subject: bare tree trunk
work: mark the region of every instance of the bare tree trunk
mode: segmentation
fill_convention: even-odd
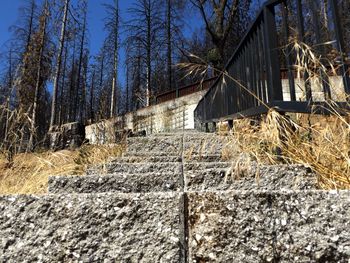
[[[151,24],[152,20],[151,13],[151,2],[152,1],[148,0],[148,5],[146,14],[147,26],[147,35],[146,44],[147,42],[146,51],[146,65],[147,69],[146,78],[146,106],[150,106],[151,86],[151,50],[152,46],[151,31]]]
[[[23,54],[21,59],[22,61],[22,65],[25,64],[24,65],[24,71],[26,71],[28,66],[28,64],[26,63],[24,64],[24,61],[24,57],[29,51],[30,46],[32,37],[33,29],[33,24],[35,8],[35,0],[31,0],[30,11],[30,15],[28,29],[27,35],[26,46]]]
[[[94,106],[93,108],[94,104],[94,87],[95,73],[95,69],[94,69],[92,74],[91,81],[90,98],[90,113],[91,123],[95,122],[94,121]]]
[[[66,76],[66,69],[68,53],[68,45],[65,45],[65,52],[63,68],[62,79],[62,85],[60,95],[59,111],[59,115],[58,122],[60,126],[67,121],[67,114],[68,112],[66,107],[65,111],[65,115],[64,117],[63,110],[64,109],[63,104],[65,96],[65,92]]]
[[[6,102],[6,117],[5,128],[4,141],[6,145],[6,143],[8,138],[9,128],[10,110],[10,105],[11,95],[13,87],[13,83],[12,66],[12,49],[10,49],[9,56],[9,76],[8,87],[9,93]]]
[[[8,138],[9,126],[10,110],[10,95],[11,97],[10,93],[6,100],[6,108],[5,106],[6,112],[6,119],[5,126],[4,141],[6,145],[6,143]]]
[[[117,56],[117,52],[115,49],[114,54],[114,58],[113,75],[112,85],[111,96],[110,114],[110,118],[111,118],[115,115],[116,107],[116,95],[117,77],[117,65],[118,61]]]
[[[172,90],[172,40],[171,21],[171,0],[167,0],[167,71],[168,83],[167,88],[170,90]]]
[[[33,0],[31,1],[30,12],[31,12],[29,20],[29,25],[27,37],[26,47],[25,52],[28,52],[31,40],[33,25],[34,16],[35,6],[35,0]]]
[[[102,91],[103,87],[103,83],[104,69],[104,62],[105,56],[104,51],[103,49],[101,56],[101,60],[100,73],[99,90]],[[101,115],[104,115],[102,111],[98,116],[100,116],[97,118],[101,119],[99,118],[104,118],[106,117]]]
[[[75,98],[75,115],[74,113],[75,117],[77,113],[76,114],[77,107],[78,109],[77,103],[79,95],[79,91],[81,84],[81,78],[82,64],[84,48],[85,36],[86,28],[87,10],[87,2],[88,1],[84,0],[84,4],[83,2],[84,8],[84,14],[83,25],[81,41],[80,46],[79,62],[78,69],[78,75]],[[81,113],[80,112],[80,117],[82,117]]]
[[[75,95],[76,78],[75,80],[76,75],[76,71],[75,54],[76,43],[76,39],[74,39],[73,46],[73,53],[71,63],[70,81],[69,96],[68,102],[69,106],[68,115],[68,122],[73,122],[75,118],[75,98],[74,93]]]
[[[130,111],[129,110],[129,62],[127,62],[126,65],[126,112]]]
[[[58,87],[58,83],[60,75],[62,60],[62,56],[65,38],[65,34],[68,14],[69,4],[69,0],[65,0],[64,10],[64,14],[63,16],[61,32],[60,39],[59,52],[57,60],[57,67],[55,76],[54,81],[53,92],[51,108],[50,130],[51,131],[52,131],[54,124],[55,126],[56,112],[56,104]]]
[[[101,56],[101,61],[100,74],[100,78],[99,87],[101,91],[103,85],[103,81],[104,65],[104,52]]]
[[[45,1],[44,10],[44,14],[43,12],[44,19],[42,27],[42,34],[40,42],[40,46],[39,57],[37,72],[36,80],[35,93],[34,97],[32,113],[31,120],[31,128],[29,142],[27,147],[27,151],[32,151],[34,148],[34,138],[36,131],[36,122],[37,108],[39,99],[40,82],[41,77],[42,65],[44,50],[46,34],[47,19],[49,14],[47,13],[49,12],[48,7],[48,2],[47,0]]]
[[[134,101],[136,101],[136,108],[137,110],[140,106],[140,98],[138,98],[142,95],[140,94],[141,90],[141,52],[139,48],[139,53],[137,57],[137,64],[136,81],[136,90],[135,90],[133,95],[135,96]]]
[[[113,76],[112,88],[111,93],[110,118],[111,117],[112,118],[116,113],[116,91],[117,87],[118,67],[118,59],[119,39],[119,0],[115,0],[115,10],[114,17],[115,21],[114,28],[114,48],[113,53],[114,57]]]
[[[9,93],[6,99],[6,104],[5,108],[6,112],[5,131],[4,136],[4,142],[8,141],[7,140],[9,127],[10,108],[10,104],[11,92],[10,90]]]
[[[82,93],[80,107],[81,105],[80,116],[80,120],[84,125],[85,123],[86,103],[86,85],[87,81],[88,63],[88,59],[86,54],[84,60],[83,74]]]

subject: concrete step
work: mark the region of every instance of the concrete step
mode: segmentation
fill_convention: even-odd
[[[195,154],[188,155],[188,154],[183,156],[183,160],[187,162],[221,162],[226,161],[226,158],[223,157],[222,154],[205,154],[193,155]]]
[[[128,155],[140,156],[140,153],[144,154],[145,152],[149,155],[154,154],[160,154],[160,156],[164,156],[168,155],[175,156],[180,156],[182,149],[182,136],[161,136],[157,137],[150,137],[128,138],[127,141],[127,151]]]
[[[87,170],[87,175],[90,175],[100,173],[110,174],[114,173],[133,174],[154,173],[158,173],[175,174],[180,177],[182,173],[182,164],[179,162],[160,162],[138,163],[121,163],[113,161],[115,162],[110,162],[103,165],[93,167]]]
[[[209,134],[196,132],[187,132],[182,135],[178,135],[178,133],[164,133],[147,137],[129,138],[127,141],[127,149],[124,156],[132,156],[136,157],[147,156],[165,156],[169,155],[178,156],[182,156],[182,148],[183,150],[183,155],[186,160],[199,161],[217,161],[223,159],[230,159],[231,155],[239,151],[238,146],[233,142],[231,136],[223,136],[215,134]]]
[[[182,167],[181,163],[147,163],[125,164],[114,164],[104,171],[108,174],[92,174],[85,176],[62,176],[50,177],[49,182],[49,192],[56,193],[67,192],[83,193],[104,192],[146,192],[169,191],[180,191],[184,185],[184,191],[212,191],[235,190],[301,190],[316,189],[316,176],[308,172],[308,169],[299,165],[292,165],[258,166],[253,163],[248,167],[239,166],[231,168],[232,164],[228,162],[194,162],[184,164],[184,182],[182,182]]]
[[[150,193],[146,194],[93,194],[32,196],[0,196],[0,262],[154,262],[184,262],[183,241],[183,234],[180,213],[182,209],[182,195],[177,193]]]
[[[111,192],[134,193],[157,192],[179,191],[182,189],[181,176],[179,173],[161,173],[153,172],[151,173],[138,173],[134,174],[118,173],[103,175],[72,176],[57,176],[49,177],[48,188],[49,193],[98,193]]]
[[[156,133],[151,134],[149,137],[155,137],[172,136],[178,136],[186,134],[194,135],[199,134],[201,134],[202,133],[198,131],[193,129],[188,129],[186,130],[174,130],[170,132],[166,132]]]
[[[169,155],[168,153],[160,151],[158,152],[147,152],[141,151],[139,152],[125,152],[123,155],[124,158],[130,159],[137,160],[137,162],[147,162],[147,160],[151,160],[153,162],[160,162],[163,160],[169,162],[179,161],[183,160],[189,162],[214,162],[218,161],[219,162],[228,160],[220,153],[221,154],[208,154],[192,155],[194,154],[184,156],[178,155],[177,156]]]
[[[261,262],[341,262],[346,263],[350,261],[350,192],[304,191],[229,191],[227,192],[193,192],[188,194],[189,214],[189,262],[238,262],[242,263]]]
[[[161,157],[165,158],[169,156],[178,158],[182,158],[180,152],[172,152],[154,151],[144,151],[141,149],[140,151],[136,152],[125,152],[123,155],[123,157],[127,157],[129,158],[134,157],[132,158],[146,159],[154,157]]]
[[[122,164],[126,163],[130,164],[135,163],[162,163],[166,162],[173,163],[177,163],[182,162],[182,157],[180,156],[163,156],[153,155],[137,156],[125,154],[125,156],[110,159],[106,164],[93,165],[89,167],[88,168],[86,172],[88,174],[98,174],[105,173],[105,166],[111,163],[120,163]]]
[[[184,170],[187,171],[197,171],[199,172],[204,170],[213,169],[222,169],[226,171],[225,169],[229,169],[232,165],[232,162],[222,161],[215,161],[213,162],[184,162]]]
[[[197,135],[185,134],[184,137],[183,155],[185,159],[189,161],[192,160],[202,160],[200,159],[208,160],[207,156],[220,156],[220,159],[227,160],[231,158],[233,154],[239,153],[239,149],[237,145],[233,141],[233,139],[229,136],[222,136],[215,134],[203,134],[201,133]]]
[[[308,169],[299,165],[270,165],[259,166],[253,163],[246,165],[234,165],[227,162],[207,163],[201,163],[196,162],[192,163],[184,163],[184,182],[186,191],[211,191],[234,190],[279,190],[284,189],[299,190],[316,189],[316,176],[308,171]]]
[[[156,156],[148,155],[140,156],[130,155],[126,153],[123,157],[119,157],[111,159],[109,162],[124,163],[148,163],[152,162],[153,163],[172,162],[181,162],[183,157],[179,156],[174,156],[168,155],[164,156],[154,155]]]

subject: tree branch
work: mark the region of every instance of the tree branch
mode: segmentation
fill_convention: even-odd
[[[218,37],[214,31],[213,31],[207,18],[207,16],[204,9],[204,5],[206,2],[206,0],[191,0],[192,4],[197,7],[200,11],[203,18],[205,22],[206,28],[209,33],[213,39],[217,39]]]
[[[227,38],[231,29],[232,29],[235,17],[238,10],[239,0],[234,0],[234,3],[233,1],[232,6],[230,12],[229,20],[225,29],[223,37],[224,39],[223,38],[224,42]]]

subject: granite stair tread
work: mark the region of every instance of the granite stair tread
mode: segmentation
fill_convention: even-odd
[[[144,173],[132,174],[118,173],[102,175],[71,176],[54,176],[49,178],[48,189],[49,193],[90,193],[113,192],[133,193],[154,192],[181,191],[183,187],[181,181],[180,174],[172,173]]]

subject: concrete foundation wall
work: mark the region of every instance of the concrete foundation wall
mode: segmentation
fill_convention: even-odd
[[[346,96],[344,90],[343,81],[342,77],[338,76],[334,76],[329,78],[329,85],[331,89],[331,95],[333,100],[337,101],[346,102]],[[320,79],[311,79],[310,81],[312,93],[312,97],[314,101],[325,101],[325,95],[324,97],[323,87]],[[299,101],[306,101],[305,82],[301,79],[295,79],[294,82],[295,82],[296,100]],[[283,99],[286,101],[291,101],[290,96],[289,79],[283,79],[282,81],[283,95]]]
[[[173,131],[171,130],[194,129],[194,111],[199,101],[205,93],[205,91],[201,91],[190,95],[141,109],[135,112],[131,112],[113,119],[102,121],[85,127],[86,139],[92,144],[97,144],[112,143],[118,140],[116,133],[119,130],[131,130],[136,133],[137,132],[146,131],[146,134]]]

